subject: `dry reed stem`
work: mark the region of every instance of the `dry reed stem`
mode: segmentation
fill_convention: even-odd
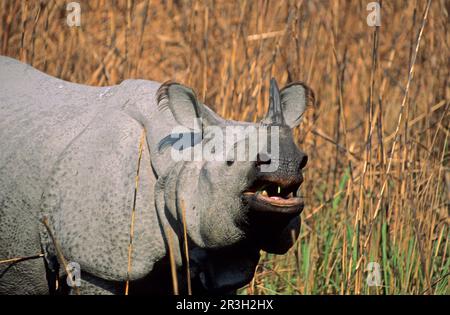
[[[0,260],[0,264],[6,264],[13,263],[25,260],[41,258],[42,257],[44,257],[44,254],[37,254],[39,255],[27,256],[23,257],[19,257],[2,260]]]
[[[170,226],[168,228],[166,225],[165,231],[167,231],[167,234],[166,232],[168,246],[169,256],[170,266],[172,279],[173,293],[174,295],[178,295],[179,293],[177,274],[177,270],[175,260],[175,250],[176,250],[173,244],[173,234],[172,230]]]
[[[62,252],[61,248],[54,235],[49,225],[48,220],[45,216],[42,220],[42,222],[44,225],[52,241],[56,251],[57,257],[59,262],[63,267],[66,272],[68,277],[73,280],[73,275],[71,271],[68,267],[67,261],[62,253]],[[76,295],[80,295],[80,291],[78,286],[75,285],[72,287],[75,291]]]
[[[183,244],[186,263],[186,271],[188,295],[192,295],[191,277],[190,272],[189,250],[188,247],[188,237],[187,233],[186,220],[185,205],[183,199],[181,202],[181,211],[182,217],[181,217],[183,228]]]
[[[127,275],[126,279],[125,288],[125,295],[128,295],[129,291],[129,286],[131,269],[132,261],[132,249],[134,234],[134,227],[136,207],[136,203],[138,190],[139,180],[140,167],[141,163],[144,144],[146,138],[145,135],[145,130],[143,127],[139,143],[137,167],[135,179],[135,185],[134,192],[132,209],[131,214],[130,231],[130,235],[128,247]]]

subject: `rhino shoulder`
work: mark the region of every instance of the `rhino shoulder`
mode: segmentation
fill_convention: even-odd
[[[65,149],[54,166],[43,194],[41,209],[42,216],[48,217],[49,223],[66,259],[80,264],[82,270],[104,279],[120,281],[126,279],[128,266],[128,249],[130,242],[130,228],[135,197],[135,190],[140,144],[142,138],[143,126],[137,121],[121,110],[112,108],[99,114]],[[130,279],[142,278],[152,270],[154,264],[166,254],[160,228],[154,205],[154,185],[156,180],[151,168],[149,152],[145,143],[142,148],[135,206],[133,245]],[[50,255],[55,253],[46,232],[42,229],[41,234]]]

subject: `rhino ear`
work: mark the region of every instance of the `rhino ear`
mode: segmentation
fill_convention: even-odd
[[[313,91],[309,87],[303,83],[299,82],[294,82],[284,87],[280,92],[281,106],[284,119],[285,123],[290,127],[293,128],[299,125],[302,119],[307,106],[314,104],[315,99]]]
[[[167,82],[162,84],[157,93],[157,99],[159,110],[171,109],[170,110],[177,123],[192,130],[201,131],[200,129],[206,125],[211,125],[216,123],[216,119],[206,108],[203,104],[198,101],[195,92],[190,88],[175,82]]]

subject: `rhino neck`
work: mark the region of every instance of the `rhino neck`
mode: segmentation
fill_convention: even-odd
[[[200,163],[178,162],[172,168],[165,176],[161,176],[158,180],[158,184],[155,191],[159,216],[164,218],[168,227],[170,227],[179,239],[182,239],[185,225],[190,247],[198,247],[206,249],[216,249],[234,245],[240,242],[244,239],[244,233],[238,228],[230,211],[229,210],[232,205],[226,205],[214,199],[214,192],[210,191],[205,191],[204,185],[199,184],[202,170]]]

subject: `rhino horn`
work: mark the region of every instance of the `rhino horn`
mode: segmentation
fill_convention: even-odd
[[[276,81],[273,77],[270,82],[270,93],[269,108],[266,116],[264,122],[269,125],[285,125],[285,122],[283,114],[283,110],[281,104],[280,90],[279,89]]]

